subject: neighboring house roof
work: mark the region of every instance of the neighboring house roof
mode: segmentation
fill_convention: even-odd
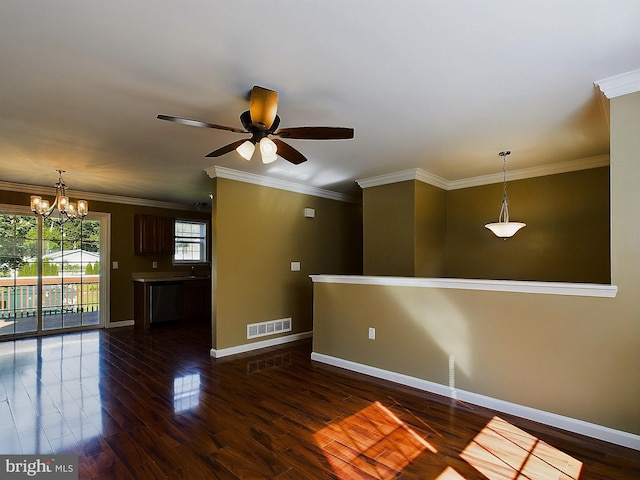
[[[100,261],[100,257],[98,253],[86,251],[81,249],[76,249],[72,250],[68,250],[55,252],[43,255],[43,259],[49,259],[50,262],[61,262],[69,264],[80,264],[95,263]]]

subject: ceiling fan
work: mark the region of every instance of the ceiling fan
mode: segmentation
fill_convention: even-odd
[[[350,139],[354,137],[354,129],[341,127],[319,127],[321,126],[278,128],[281,120],[277,114],[278,92],[258,86],[254,86],[250,93],[249,109],[240,115],[240,119],[243,129],[167,115],[157,115],[158,119],[170,121],[186,125],[225,130],[237,133],[244,133],[251,134],[251,138],[239,140],[211,152],[205,157],[217,157],[235,150],[246,160],[250,160],[255,150],[255,145],[259,144],[262,159],[263,163],[272,163],[279,156],[294,164],[299,164],[307,161],[306,156],[279,138],[320,140],[335,139]],[[269,136],[281,137],[272,140]]]

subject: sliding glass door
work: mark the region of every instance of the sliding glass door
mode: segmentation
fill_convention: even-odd
[[[82,221],[62,222],[58,219],[43,220],[30,214],[11,210],[6,205],[0,212],[0,337],[4,338],[18,336],[57,332],[61,330],[95,328],[105,325],[106,291],[108,268],[101,268],[106,246],[105,233],[108,229],[108,215],[93,214]]]
[[[8,213],[0,213],[0,335],[4,336],[8,335],[38,333],[38,315],[39,291],[37,282],[38,260],[38,243],[37,238],[39,225],[37,217]]]

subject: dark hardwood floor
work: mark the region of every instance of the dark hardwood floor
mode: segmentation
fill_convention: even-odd
[[[397,478],[404,479],[625,479],[640,478],[640,452],[574,435],[478,407],[467,405],[310,361],[310,340],[221,359],[210,358],[210,329],[205,325],[169,325],[157,325],[148,332],[127,328],[0,342],[0,453],[77,453],[80,479],[351,479]]]

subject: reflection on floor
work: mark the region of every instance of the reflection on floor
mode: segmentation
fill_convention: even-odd
[[[74,328],[82,326],[95,326],[99,324],[99,311],[94,311],[90,312],[75,312],[51,314],[43,316],[43,330],[52,330],[64,328]],[[0,337],[9,335],[29,333],[37,332],[37,316],[24,316],[26,317],[8,318],[0,319]]]
[[[0,418],[4,419],[0,433],[0,445],[4,454],[60,452],[72,448],[79,442],[86,442],[98,436],[102,429],[102,413],[99,384],[100,377],[99,360],[99,344],[100,332],[94,331],[84,333],[0,343],[0,406]],[[5,423],[11,417],[14,421],[13,428]]]

